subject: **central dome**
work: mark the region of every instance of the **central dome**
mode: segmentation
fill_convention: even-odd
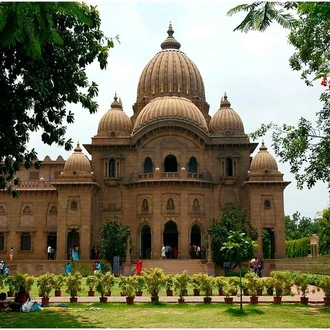
[[[184,97],[192,101],[199,109],[207,120],[209,119],[208,113],[209,107],[205,99],[205,90],[202,77],[197,67],[180,49],[181,45],[173,36],[172,24],[170,23],[167,33],[168,37],[161,44],[162,50],[155,55],[144,68],[140,77],[137,90],[137,100],[133,108],[134,112],[133,119],[135,119],[139,112],[154,98],[166,96],[173,96]]]

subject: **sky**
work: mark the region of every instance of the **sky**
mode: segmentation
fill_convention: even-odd
[[[289,59],[294,50],[287,40],[288,31],[273,23],[265,33],[255,32],[243,33],[232,31],[242,20],[244,13],[230,17],[226,15],[228,10],[245,1],[185,0],[148,1],[136,0],[115,0],[111,1],[84,1],[90,5],[96,5],[101,15],[101,28],[108,37],[120,36],[120,44],[114,39],[115,47],[110,50],[109,62],[106,70],[100,70],[98,63],[94,63],[87,69],[88,77],[99,85],[99,94],[96,100],[100,107],[95,115],[76,105],[68,105],[68,110],[75,112],[75,123],[68,125],[67,138],[71,137],[75,143],[89,144],[93,136],[97,134],[98,123],[110,107],[115,93],[121,98],[124,110],[130,117],[133,113],[132,106],[136,100],[137,85],[143,69],[160,49],[160,44],[167,38],[168,23],[172,23],[175,39],[181,43],[181,49],[197,66],[203,78],[205,87],[206,99],[210,106],[211,117],[219,108],[221,98],[226,91],[232,108],[242,117],[246,134],[256,130],[263,123],[275,122],[279,125],[283,123],[295,125],[302,116],[314,122],[315,114],[321,107],[319,96],[323,88],[318,82],[312,87],[307,87],[300,77],[300,73],[292,71],[289,65]],[[329,195],[325,183],[319,183],[312,189],[298,190],[288,164],[282,163],[277,159],[279,170],[284,174],[284,181],[291,181],[284,194],[286,216],[298,212],[303,216],[314,219],[325,208],[329,206]],[[47,155],[54,160],[60,155],[66,160],[73,151],[68,152],[59,147],[45,145],[41,142],[40,133],[32,133],[29,145],[37,150],[39,159],[43,160]],[[264,141],[270,153],[275,156],[271,146],[271,138],[269,134],[264,137]],[[87,151],[83,149],[84,153],[90,157]],[[259,145],[254,154],[258,151]]]

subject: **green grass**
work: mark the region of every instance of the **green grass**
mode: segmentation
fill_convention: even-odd
[[[287,304],[277,305],[266,303],[255,305],[246,304],[241,312],[238,304],[230,306],[224,303],[202,304],[204,303],[194,304],[160,303],[156,304],[151,303],[137,303],[133,305],[127,305],[123,303],[109,303],[105,304],[95,303],[87,304],[83,303],[73,304],[68,303],[68,308],[52,307],[45,307],[42,311],[26,313],[0,312],[0,327],[11,328],[142,328],[264,328],[328,328],[330,324],[330,308],[318,306],[302,306],[298,304]],[[91,307],[99,307],[101,310],[87,310]]]

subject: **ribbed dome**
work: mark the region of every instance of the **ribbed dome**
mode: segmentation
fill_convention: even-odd
[[[135,122],[133,133],[142,127],[152,122],[157,120],[157,121],[169,119],[174,119],[188,122],[198,126],[204,130],[204,131],[208,131],[206,121],[204,117],[197,107],[189,100],[185,98],[181,97],[173,96],[166,96],[157,98],[148,103],[138,116]]]
[[[89,160],[86,155],[83,154],[78,142],[76,149],[75,147],[74,152],[69,158],[68,158],[65,164],[63,172],[70,172],[74,171],[79,172],[84,172],[91,173],[91,165]]]
[[[250,172],[265,172],[266,169],[269,172],[278,172],[278,168],[277,163],[274,157],[268,152],[266,147],[262,141],[262,144],[260,148],[259,147],[259,152],[255,155],[251,162],[250,167]]]
[[[244,134],[244,126],[242,120],[238,114],[230,107],[231,105],[227,98],[226,92],[224,96],[221,100],[220,108],[212,117],[209,123],[209,130],[212,135],[240,135]]]
[[[145,67],[140,77],[137,90],[137,100],[135,105],[133,106],[134,112],[139,112],[150,101],[155,98],[162,96],[174,96],[185,97],[191,100],[203,113],[207,113],[209,106],[205,100],[205,90],[202,77],[197,67],[180,49],[181,45],[173,36],[172,24],[170,23],[167,31],[168,35],[165,41],[161,43],[162,50],[153,57]]]
[[[126,136],[130,135],[133,126],[131,121],[127,114],[123,111],[121,102],[119,100],[119,103],[116,93],[112,104],[110,109],[104,114],[99,123],[98,128],[98,136],[110,136],[108,135],[117,136]]]

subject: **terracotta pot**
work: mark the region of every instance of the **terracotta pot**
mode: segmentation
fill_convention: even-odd
[[[133,304],[134,302],[134,297],[132,297],[126,296],[126,303],[129,304]]]
[[[14,292],[12,291],[8,291],[7,293],[7,297],[13,297],[14,296]]]
[[[179,304],[180,303],[184,303],[185,302],[185,298],[181,297],[179,298],[178,299]]]
[[[60,297],[61,295],[61,290],[55,290],[54,293],[55,293],[55,297]]]
[[[275,304],[281,304],[282,300],[282,296],[274,296],[273,299]]]
[[[327,297],[327,296],[323,298],[324,300],[324,306],[330,306],[330,297]]]
[[[268,288],[267,290],[267,294],[271,296],[273,296],[273,294],[274,288]]]
[[[101,297],[99,297],[100,302],[103,303],[107,303],[108,298],[105,296]]]
[[[154,302],[159,302],[159,296],[151,296],[151,301]]]
[[[263,290],[261,289],[257,289],[257,296],[262,296],[263,292]]]
[[[223,296],[224,294],[223,295],[223,290],[221,289],[218,290],[219,296]]]
[[[105,296],[111,296],[112,291],[109,291],[105,293]]]
[[[186,289],[184,290],[182,290],[181,294],[182,292],[182,296],[187,296],[188,294],[188,290]]]
[[[49,304],[49,302],[50,298],[48,297],[42,297],[41,300],[41,305],[44,306]]]
[[[253,304],[258,304],[258,296],[250,296],[250,303]]]
[[[136,291],[136,296],[142,296],[143,294],[143,292],[141,291]]]
[[[211,303],[212,299],[213,298],[208,296],[203,298],[205,304],[206,303]]]
[[[200,290],[195,288],[193,290],[194,296],[199,296],[200,294]]]
[[[92,290],[89,290],[88,292],[88,296],[94,296],[95,294],[96,293]]]
[[[70,297],[70,302],[75,303],[79,302],[78,301],[78,297]]]
[[[233,302],[233,297],[224,297],[224,299],[225,303],[232,304]]]
[[[173,296],[173,290],[169,289],[171,290],[166,290],[167,297],[168,296]]]
[[[307,297],[300,297],[300,299],[301,303],[307,305],[308,303],[309,298]]]
[[[249,290],[246,288],[244,288],[243,291],[243,295],[245,296],[249,296]]]

